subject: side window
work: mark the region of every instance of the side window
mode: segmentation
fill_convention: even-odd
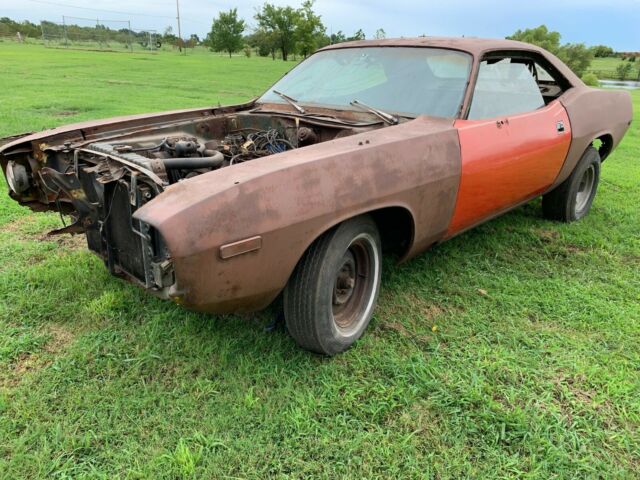
[[[535,70],[532,61],[511,58],[488,59],[481,62],[478,76],[468,117],[470,119],[485,119],[528,112],[533,111],[544,106],[545,102],[537,82]]]
[[[566,81],[557,71],[555,76],[553,75],[537,61],[536,60],[535,65],[536,80],[541,93],[547,105],[549,103],[564,93],[566,85]]]

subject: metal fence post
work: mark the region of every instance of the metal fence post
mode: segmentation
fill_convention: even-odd
[[[132,38],[131,33],[132,35],[131,27],[131,23],[132,22],[128,21],[128,40],[130,52],[133,53],[133,47]]]
[[[67,33],[65,16],[63,16],[63,27],[64,43],[65,47],[68,47],[68,38]]]

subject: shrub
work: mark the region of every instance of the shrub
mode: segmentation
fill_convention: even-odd
[[[585,84],[589,86],[596,87],[600,86],[599,80],[595,74],[591,72],[585,74],[582,78],[582,80]]]
[[[616,74],[619,80],[623,81],[627,79],[627,77],[631,74],[633,67],[631,63],[625,62],[618,64],[618,65],[616,69]]]

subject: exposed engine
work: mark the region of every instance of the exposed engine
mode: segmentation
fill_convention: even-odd
[[[164,191],[168,186],[205,173],[349,135],[371,128],[370,123],[363,126],[326,122],[322,118],[311,121],[251,113],[243,113],[235,115],[211,117],[181,122],[143,125],[139,128],[115,129],[103,135],[86,134],[48,144],[39,144],[40,152],[34,155],[18,155],[7,162],[6,172],[12,194],[34,206],[35,201],[72,216],[74,222],[52,233],[85,233],[89,248],[102,257],[111,273],[128,277],[158,292],[174,284],[173,263],[163,240],[152,227],[134,218],[134,213]]]
[[[102,183],[117,180],[122,167],[112,164],[114,160],[122,163],[126,162],[136,165],[154,173],[170,184],[216,169],[283,152],[303,146],[311,145],[317,141],[317,135],[310,127],[298,127],[292,139],[287,138],[280,130],[273,128],[266,130],[251,129],[241,130],[225,135],[221,141],[214,140],[204,141],[194,136],[176,135],[162,138],[138,139],[134,141],[113,143],[109,142],[98,142],[87,145],[82,151],[86,154],[95,154],[104,158],[89,170],[100,178]]]

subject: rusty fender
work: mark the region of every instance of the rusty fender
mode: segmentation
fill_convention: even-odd
[[[603,160],[616,148],[630,126],[633,114],[631,98],[629,92],[623,91],[600,90],[584,86],[579,86],[566,92],[560,99],[568,114],[571,125],[572,135],[572,141],[567,157],[559,174],[551,189],[563,182],[571,173],[586,150],[592,143],[595,138],[607,138],[610,144],[604,146],[604,153]]]
[[[174,300],[193,310],[215,313],[258,310],[267,306],[284,287],[296,264],[310,244],[324,232],[346,219],[385,207],[400,207],[409,211],[414,223],[414,234],[405,258],[416,255],[444,236],[454,210],[461,168],[459,139],[451,120],[420,117],[402,124],[298,149],[207,173],[174,185],[137,211],[134,216],[154,227],[164,238],[174,263],[177,282],[170,293]]]

